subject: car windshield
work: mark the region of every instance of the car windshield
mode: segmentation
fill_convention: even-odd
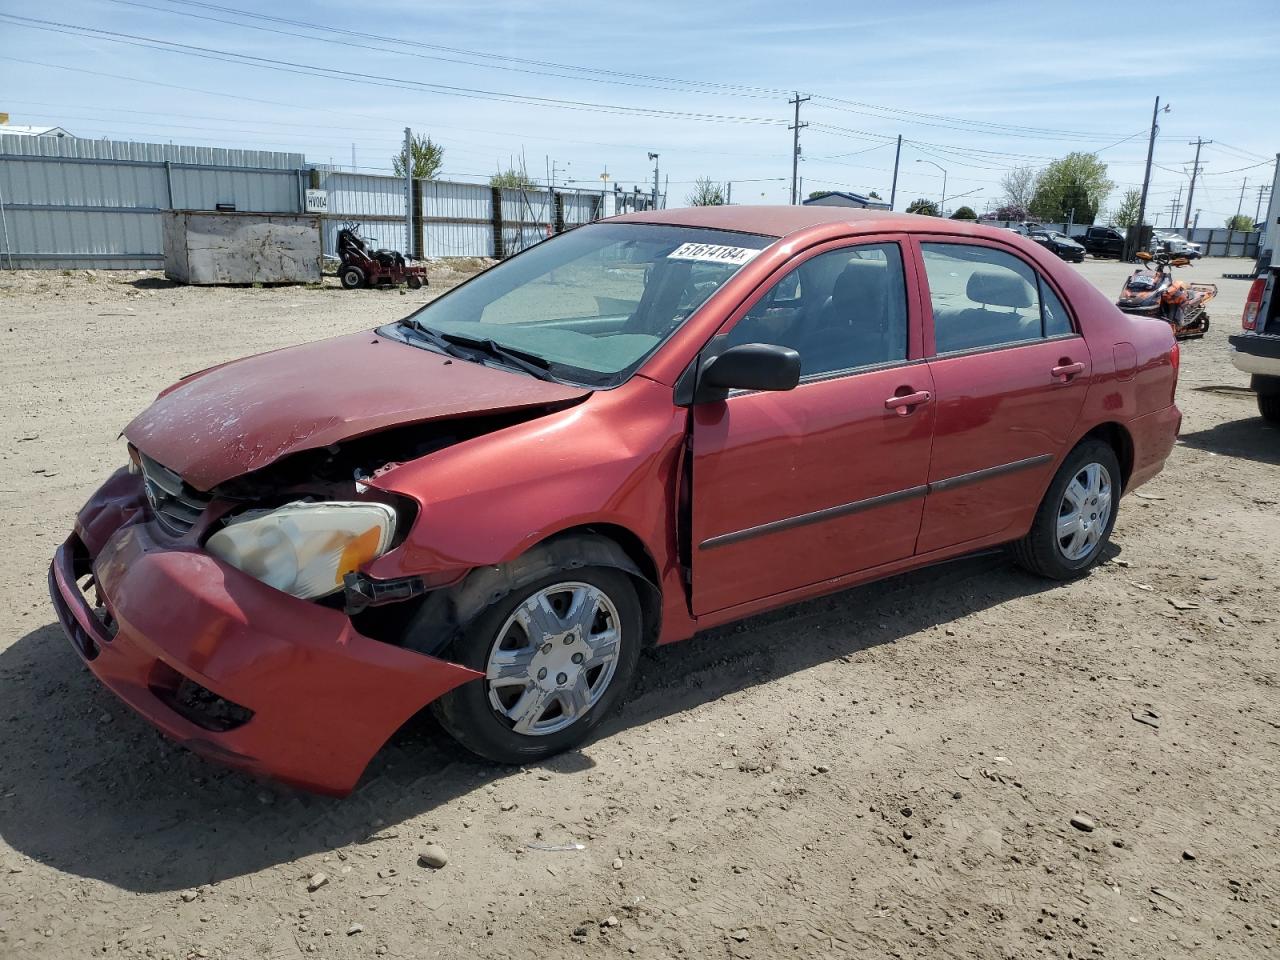
[[[551,377],[589,385],[610,386],[622,382],[736,272],[777,238],[737,232],[654,224],[602,223],[583,226],[542,243],[496,266],[422,308],[404,321],[407,340],[417,332],[469,358],[521,367],[532,374],[531,364]]]

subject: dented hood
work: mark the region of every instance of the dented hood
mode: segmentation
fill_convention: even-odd
[[[463,360],[452,360],[435,352],[368,333],[348,335],[241,359],[197,373],[170,387],[123,431],[131,443],[198,489],[207,490],[227,480],[261,468],[285,456],[400,425],[570,402],[587,395],[589,391]]]

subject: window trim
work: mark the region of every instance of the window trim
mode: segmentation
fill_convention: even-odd
[[[924,325],[925,357],[944,358],[1003,350],[1032,344],[1077,338],[1083,339],[1078,319],[1068,300],[1048,273],[1018,250],[992,238],[963,236],[947,234],[913,234],[910,239],[914,254],[918,261],[920,303]],[[955,245],[983,247],[1001,252],[1023,263],[1037,278],[1037,295],[1040,305],[1041,335],[1033,339],[1010,341],[952,351],[937,351],[932,296],[924,260],[924,244]],[[1070,334],[1045,335],[1044,302],[1039,288],[1046,283],[1065,309],[1072,330]]]
[[[809,384],[844,378],[864,373],[918,364],[926,361],[919,264],[909,235],[904,233],[885,233],[840,238],[815,245],[799,252],[780,265],[751,292],[729,315],[698,354],[693,365],[695,369],[720,350],[710,351],[786,276],[810,260],[830,252],[859,247],[897,244],[901,258],[907,328],[907,356],[903,359],[840,369],[802,376],[796,390]],[[761,391],[730,391],[728,399],[762,392]]]

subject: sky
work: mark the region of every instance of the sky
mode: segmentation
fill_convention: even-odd
[[[1180,188],[1184,205],[1196,138],[1206,139],[1194,201],[1202,226],[1221,226],[1238,208],[1252,215],[1280,145],[1279,83],[1265,72],[1280,44],[1274,0],[1232,0],[1140,6],[1091,2],[809,2],[793,6],[757,0],[646,3],[625,7],[597,2],[510,0],[251,3],[247,0],[65,0],[39,5],[0,0],[0,106],[14,124],[61,125],[77,136],[301,152],[311,162],[385,173],[407,126],[445,146],[443,178],[478,182],[522,157],[534,180],[598,188],[603,174],[626,189],[652,186],[654,151],[670,206],[682,205],[700,176],[731,184],[736,203],[786,203],[790,197],[793,90],[811,98],[800,107],[803,190],[841,189],[890,195],[897,136],[903,137],[896,208],[919,196],[940,200],[945,169],[947,208],[998,206],[1002,174],[1019,163],[1038,167],[1073,150],[1096,151],[1116,183],[1109,205],[1141,182],[1155,97],[1171,106],[1160,118],[1149,206],[1167,224]]]

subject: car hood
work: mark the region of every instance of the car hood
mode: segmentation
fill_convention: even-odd
[[[205,491],[232,478],[260,469],[288,455],[405,424],[475,416],[535,407],[564,405],[586,396],[590,391],[442,355],[370,332],[347,335],[238,360],[191,375],[166,390],[124,429],[128,440],[154,460],[181,475],[193,487]]]

